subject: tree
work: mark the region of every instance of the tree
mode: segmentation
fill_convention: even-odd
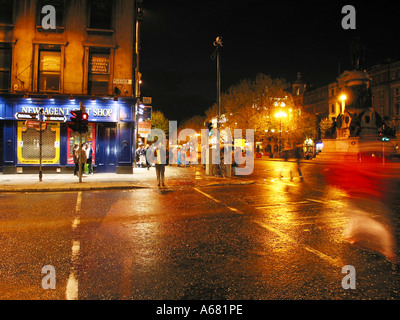
[[[200,133],[201,129],[205,129],[204,125],[205,119],[205,117],[204,116],[196,115],[183,121],[179,126],[179,130],[186,129],[192,129],[199,133]]]
[[[157,110],[152,112],[151,127],[152,129],[157,128],[163,130],[167,138],[168,138],[169,130],[169,123],[168,119],[165,118],[164,114],[160,111]]]

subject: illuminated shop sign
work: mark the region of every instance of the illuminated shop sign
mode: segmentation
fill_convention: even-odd
[[[64,105],[58,106],[50,105],[52,106],[21,104],[16,106],[16,112],[23,113],[38,114],[42,107],[45,115],[46,116],[66,116],[68,121],[70,120],[70,113],[72,110],[79,109],[79,105],[68,106]],[[89,121],[106,122],[118,122],[119,108],[118,106],[106,105],[108,106],[86,106],[86,111],[89,116]]]

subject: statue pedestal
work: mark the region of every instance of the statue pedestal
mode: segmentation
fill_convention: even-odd
[[[336,161],[358,161],[358,155],[360,151],[359,148],[359,143],[360,137],[355,137],[349,138],[343,137],[345,138],[329,139],[322,139],[323,146],[322,151],[315,158],[319,160]]]
[[[338,161],[359,162],[363,159],[378,157],[382,157],[383,153],[385,157],[396,153],[396,148],[393,142],[385,142],[379,141],[377,134],[360,137],[354,137],[330,139],[322,139],[323,146],[322,150],[316,157],[317,160],[330,161]]]

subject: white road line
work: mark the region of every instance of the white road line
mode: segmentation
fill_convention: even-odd
[[[298,245],[304,249],[316,255],[320,258],[336,267],[342,268],[342,264],[340,264],[338,259],[335,259],[311,247],[303,244],[299,243],[295,240],[286,234],[264,223],[256,221],[257,224],[261,226],[261,227],[270,231],[276,234],[280,237],[288,242],[296,243]]]
[[[77,273],[76,267],[79,259],[80,249],[80,242],[77,240],[73,240],[72,244],[71,263],[71,268],[70,273],[67,284],[66,291],[66,300],[78,300],[78,281],[76,273]],[[74,232],[80,223],[80,215],[82,200],[82,191],[78,191],[76,206],[75,212],[76,211],[74,219],[71,226]]]
[[[331,257],[313,248],[303,244],[298,243],[298,242],[286,234],[264,223],[256,221],[257,224],[261,226],[261,227],[270,231],[274,233],[283,239],[289,242],[295,243],[304,249],[314,254],[325,261],[326,261],[336,267],[342,268],[341,267],[341,265],[338,260]],[[218,203],[220,203],[224,205],[229,209],[234,212],[244,214],[244,213],[237,209],[226,205],[221,202],[210,195],[196,188],[193,189],[200,193]],[[314,199],[306,199],[311,201]]]
[[[209,198],[218,203],[220,203],[226,207],[230,210],[236,213],[243,214],[244,214],[244,213],[237,209],[224,204],[225,203],[223,203],[219,200],[204,192],[196,188],[193,189],[200,193]]]

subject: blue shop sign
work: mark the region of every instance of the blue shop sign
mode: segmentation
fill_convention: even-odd
[[[112,122],[127,121],[131,120],[131,108],[127,106],[117,103],[112,103],[104,105],[92,104],[86,106],[86,112],[88,113],[90,122]],[[68,122],[70,119],[70,111],[79,109],[79,104],[67,105],[57,105],[53,104],[43,105],[24,103],[20,104],[15,104],[14,113],[39,113],[40,109],[43,108],[44,114],[49,115],[66,116]]]

